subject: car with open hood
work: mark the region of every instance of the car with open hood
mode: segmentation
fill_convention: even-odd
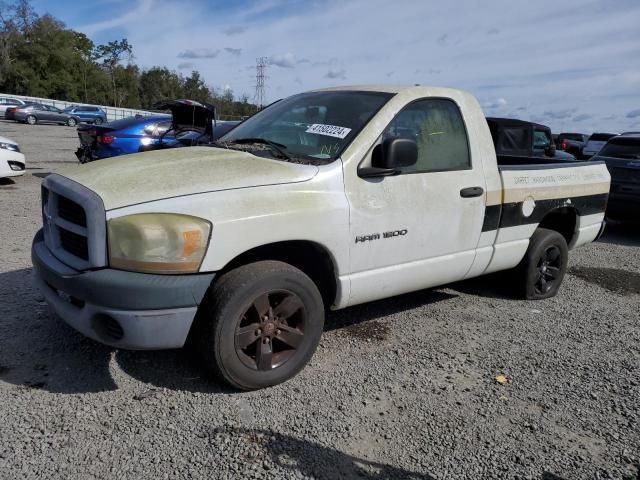
[[[209,104],[183,99],[160,102],[153,107],[158,110],[171,110],[171,115],[165,114],[129,117],[100,125],[86,125],[78,127],[78,134],[80,145],[76,152],[76,157],[83,163],[117,156],[154,150],[206,144],[221,136],[240,122],[222,122],[215,119],[215,107]]]

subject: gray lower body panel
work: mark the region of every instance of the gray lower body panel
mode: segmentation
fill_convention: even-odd
[[[34,282],[44,296],[47,302],[65,322],[88,337],[111,346],[128,349],[162,349],[179,348],[184,345],[199,305],[214,277],[215,273],[188,275],[157,275],[128,272],[111,269],[81,272],[72,269],[55,258],[47,248],[40,232],[35,237],[32,248],[32,258],[34,269]]]

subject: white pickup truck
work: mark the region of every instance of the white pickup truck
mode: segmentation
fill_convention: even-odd
[[[300,371],[314,353],[323,329],[325,308],[336,309],[502,270],[515,269],[523,296],[533,300],[556,295],[566,269],[569,249],[595,240],[601,231],[611,178],[603,162],[542,164],[542,158],[505,157],[506,166],[496,156],[492,136],[478,102],[469,93],[444,88],[367,86],[335,88],[302,93],[277,102],[237,126],[213,145],[136,154],[73,167],[45,177],[42,188],[44,228],[36,235],[31,249],[36,281],[47,301],[66,322],[92,339],[120,348],[141,349],[181,348],[189,339],[205,364],[229,384],[241,389],[255,389],[283,382]],[[510,142],[498,134],[495,142]]]

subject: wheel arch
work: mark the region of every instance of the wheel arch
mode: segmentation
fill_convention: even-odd
[[[544,228],[555,231],[561,234],[565,239],[570,249],[577,239],[579,226],[577,210],[572,206],[562,206],[554,209],[546,214],[538,225],[538,228]]]
[[[318,288],[326,306],[334,305],[338,291],[338,284],[336,262],[334,257],[324,245],[308,240],[288,240],[261,245],[250,249],[238,255],[225,265],[217,277],[229,271],[246,264],[264,260],[270,260],[281,261],[297,268],[309,276]]]

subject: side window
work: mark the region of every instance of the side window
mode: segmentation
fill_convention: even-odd
[[[416,141],[418,148],[418,159],[416,165],[401,168],[403,173],[461,170],[472,168],[467,135],[462,116],[457,106],[453,101],[444,99],[425,99],[411,103],[398,113],[383,133],[383,140],[393,137],[409,138]]]
[[[533,147],[537,149],[543,149],[549,147],[551,143],[551,139],[547,131],[541,130],[534,130]]]

